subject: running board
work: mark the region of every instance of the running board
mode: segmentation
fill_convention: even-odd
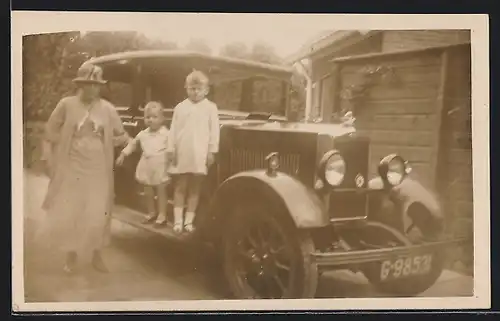
[[[187,233],[177,234],[173,231],[173,226],[169,223],[166,225],[159,227],[156,226],[152,223],[143,223],[142,221],[145,219],[146,215],[140,212],[121,205],[115,205],[113,213],[112,218],[129,225],[152,233],[166,238],[170,240],[183,241],[183,242],[192,239],[192,235]]]

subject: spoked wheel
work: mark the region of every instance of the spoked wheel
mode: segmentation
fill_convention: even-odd
[[[287,220],[273,214],[271,208],[264,206],[242,206],[233,212],[224,241],[224,271],[231,291],[236,298],[241,299],[306,298],[314,297],[317,285],[317,265],[311,262],[310,254],[315,249],[312,239],[303,231],[298,230]]]
[[[426,290],[435,283],[441,274],[443,269],[443,253],[438,251],[427,254],[418,255],[387,261],[367,264],[362,270],[370,282],[380,291],[387,293],[405,296],[410,296],[418,294]],[[382,223],[374,222],[369,222],[361,233],[362,237],[362,243],[370,249],[403,246],[407,246],[415,244],[402,233],[395,229]]]

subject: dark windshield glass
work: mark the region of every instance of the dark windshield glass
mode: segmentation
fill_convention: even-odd
[[[261,79],[255,80],[236,81],[212,87],[213,94],[211,98],[218,106],[220,110],[224,110],[248,112],[269,112],[275,115],[285,115],[285,108],[283,100],[283,82],[275,80]]]
[[[134,109],[144,106],[150,100],[160,101],[168,109],[174,108],[180,102],[186,98],[184,83],[185,76],[192,70],[183,66],[167,66],[170,68],[154,68],[158,65],[153,64],[142,68],[143,74],[136,79],[131,68],[122,67],[113,69],[109,66],[106,70],[108,79],[112,79],[103,93],[114,105],[121,107],[130,107]],[[220,111],[236,111],[248,113],[254,112],[263,113],[271,113],[277,116],[284,116],[286,112],[284,93],[284,87],[288,84],[281,80],[262,77],[243,78],[238,75],[234,76],[230,72],[221,71],[215,76],[208,73],[209,78],[217,83],[211,86],[210,92],[207,98],[215,102]],[[127,78],[122,82],[117,82],[112,80]],[[233,79],[225,81],[222,76]],[[124,83],[129,80],[129,84]]]
[[[103,88],[102,93],[102,97],[112,103],[117,107],[131,107],[132,103],[132,87],[129,83],[115,82],[108,82],[108,84]]]

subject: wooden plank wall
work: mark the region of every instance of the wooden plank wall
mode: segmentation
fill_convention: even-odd
[[[470,30],[385,30],[356,44],[332,53],[336,46],[332,46],[317,53],[311,57],[312,61],[313,78],[317,83],[313,90],[313,104],[311,113],[315,116],[320,116],[323,107],[332,105],[332,101],[333,97],[327,93],[327,97],[323,97],[325,92],[329,92],[332,80],[328,75],[331,71],[331,64],[330,60],[337,57],[353,56],[363,54],[379,52],[388,52],[426,48],[430,47],[441,46],[470,42]],[[324,120],[328,122],[330,118],[323,116]]]
[[[460,235],[472,233],[473,221],[473,193],[472,170],[472,159],[471,116],[472,112],[471,105],[471,58],[470,47],[461,47],[450,50],[449,55],[448,83],[447,94],[444,101],[446,110],[443,119],[443,137],[442,142],[443,152],[441,168],[442,175],[438,178],[441,180],[440,186],[451,229],[456,234]]]
[[[328,107],[333,105],[333,101],[335,98],[331,88],[333,80],[332,73],[332,64],[331,59],[338,57],[352,56],[357,55],[380,52],[382,44],[382,34],[377,34],[356,44],[332,53],[336,48],[333,46],[319,52],[311,57],[312,61],[312,77],[315,81],[315,85],[313,88],[313,98],[311,114],[315,117],[323,116],[324,122],[329,122],[330,118],[325,114],[323,109],[325,108],[329,111]]]
[[[340,67],[340,89],[344,90],[353,85],[360,84],[362,71],[368,68],[387,66],[392,68],[394,77],[392,81],[380,81],[371,88],[362,104],[354,109],[357,130],[371,137],[372,141],[370,153],[370,175],[376,175],[377,166],[381,158],[387,154],[396,152],[412,163],[413,171],[411,175],[422,182],[427,187],[432,188],[434,177],[432,170],[433,148],[435,142],[434,129],[437,125],[436,108],[440,80],[441,58],[440,52],[431,51],[412,55],[395,56],[391,55],[362,60],[344,61]],[[350,109],[354,108],[349,100],[341,98],[339,102],[342,109]]]
[[[443,46],[456,44],[470,42],[470,30],[387,30],[383,32],[382,47],[382,51],[387,52],[402,50],[409,50],[422,48],[426,47]]]
[[[370,175],[376,175],[376,167],[381,157],[390,153],[397,152],[410,161],[414,170],[412,176],[437,193],[446,215],[448,231],[457,236],[471,236],[473,229],[473,190],[472,167],[471,108],[471,54],[469,45],[451,47],[441,50],[416,51],[410,54],[380,56],[363,59],[347,59],[337,63],[340,70],[340,90],[360,83],[360,75],[366,67],[391,66],[394,71],[393,81],[379,81],[369,90],[365,100],[356,107],[346,99],[339,99],[340,108],[354,108],[357,130],[371,137],[372,141],[370,153]],[[469,271],[473,257],[472,248],[464,247],[451,254],[452,260],[459,259]]]

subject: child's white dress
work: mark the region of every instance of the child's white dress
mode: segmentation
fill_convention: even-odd
[[[217,153],[219,148],[219,137],[220,133],[218,111],[216,104],[209,100],[205,99],[197,103],[192,103],[188,98],[177,105],[174,110],[173,119],[170,128],[170,134],[168,142],[168,151],[175,153],[177,167],[171,167],[171,174],[180,174],[189,173],[207,175],[207,161],[208,153]]]
[[[134,139],[124,148],[123,153],[126,155],[130,155],[139,145],[142,150],[142,154],[136,169],[136,180],[142,184],[153,186],[168,182],[170,178],[167,171],[167,159],[166,155],[168,138],[169,138],[169,130],[164,126],[163,126],[155,132],[147,128],[138,133]]]

